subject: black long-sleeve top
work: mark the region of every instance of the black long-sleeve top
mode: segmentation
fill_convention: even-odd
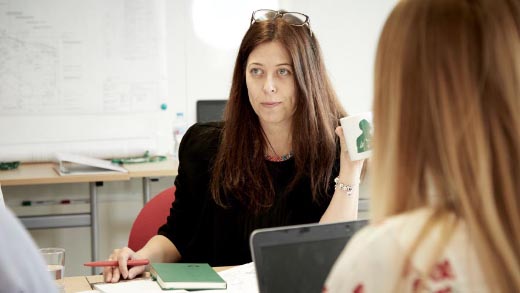
[[[179,148],[179,165],[178,174],[175,180],[176,189],[175,196],[166,224],[159,228],[158,234],[169,238],[181,254],[181,262],[201,262],[208,263],[212,266],[223,266],[244,264],[251,261],[251,257],[249,245],[249,237],[253,229],[318,222],[328,206],[331,196],[319,203],[312,200],[309,177],[302,178],[292,190],[286,193],[286,189],[295,174],[295,164],[293,158],[282,162],[267,162],[269,171],[274,181],[276,197],[273,206],[260,215],[254,216],[238,203],[232,204],[227,208],[223,208],[215,203],[209,190],[209,184],[211,176],[210,171],[220,143],[220,137],[222,130],[223,123],[194,124],[186,133]],[[337,177],[339,161],[337,159],[332,175]]]

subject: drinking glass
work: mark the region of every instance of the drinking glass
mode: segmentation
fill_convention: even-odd
[[[47,265],[47,269],[51,275],[51,278],[55,280],[59,292],[65,292],[64,287],[64,282],[65,256],[65,249],[61,248],[41,248],[40,251]]]

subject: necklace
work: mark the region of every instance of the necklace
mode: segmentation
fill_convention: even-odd
[[[293,152],[292,150],[288,153],[281,156],[277,154],[277,153],[272,145],[269,140],[269,139],[266,138],[267,141],[270,147],[274,154],[274,156],[273,156],[266,154],[265,156],[266,160],[273,162],[280,162],[285,161],[293,157]]]
[[[276,154],[274,155],[276,156],[265,155],[265,159],[272,162],[282,162],[288,160],[293,157],[293,153],[291,150],[290,152],[284,155],[280,156]]]

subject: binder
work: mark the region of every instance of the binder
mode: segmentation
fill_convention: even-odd
[[[75,154],[65,153],[56,153],[57,164],[54,168],[57,173],[62,176],[75,175],[98,174],[127,173],[129,172],[124,168],[107,160],[99,159]]]

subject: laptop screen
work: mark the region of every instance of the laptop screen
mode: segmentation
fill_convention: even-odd
[[[227,103],[227,100],[198,100],[196,106],[196,116],[197,122],[223,121],[223,113]]]
[[[259,289],[260,292],[321,292],[325,281],[332,266],[348,241],[356,231],[367,224],[366,220],[344,222],[329,224],[312,224],[255,230],[251,237],[251,249],[256,269]]]

